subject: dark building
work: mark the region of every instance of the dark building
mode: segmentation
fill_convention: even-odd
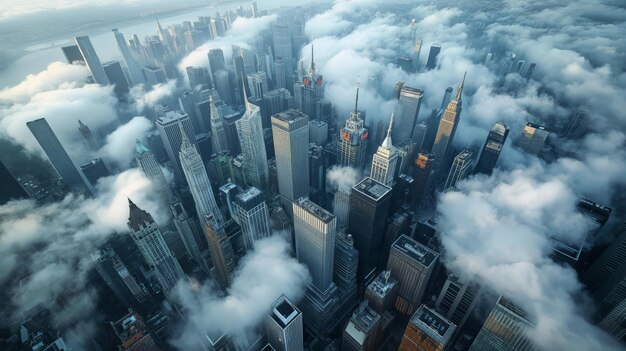
[[[379,262],[379,268],[382,269],[386,267],[392,244],[403,234],[409,235],[411,222],[411,214],[404,210],[394,213],[392,217],[388,219],[388,222],[383,243],[381,259]]]
[[[433,179],[432,175],[434,172],[433,167],[434,159],[432,154],[424,154],[420,153],[415,161],[413,168],[413,180],[411,192],[411,205],[414,210],[421,206],[430,193],[433,187]]]
[[[110,83],[115,85],[114,91],[118,99],[123,99],[128,94],[129,90],[129,84],[127,80],[121,65],[118,61],[111,61],[103,64],[103,68],[106,75]]]
[[[64,55],[66,59],[69,64],[73,64],[75,63],[84,65],[85,64],[84,59],[82,55],[78,46],[79,45],[68,45],[70,46],[63,47],[61,48]]]
[[[373,351],[378,350],[378,346],[380,337],[381,330],[380,326],[381,322],[381,316],[369,306],[367,301],[363,301],[352,315],[343,332],[342,345],[341,351]]]
[[[236,125],[236,121],[240,119],[244,115],[240,112],[233,112],[223,115],[223,125],[229,150],[231,155],[235,156],[241,154],[241,145],[240,143]]]
[[[27,193],[17,181],[11,173],[0,160],[0,205],[4,204],[10,200],[25,199],[29,197]]]
[[[188,66],[190,67],[186,67],[186,71],[187,75],[189,81],[190,89],[195,90],[201,91],[209,88],[210,84],[210,77],[207,68]]]
[[[104,162],[101,158],[96,158],[85,164],[81,166],[81,169],[88,181],[94,186],[97,184],[98,179],[109,176],[110,173]]]
[[[481,173],[490,175],[493,171],[505,142],[508,135],[509,131],[505,124],[498,122],[492,127],[486,140],[482,150],[475,168],[475,173]]]
[[[426,66],[427,70],[431,70],[437,67],[437,58],[441,50],[441,46],[439,45],[432,45],[430,48],[429,54],[427,60]]]
[[[378,314],[382,315],[386,312],[389,312],[393,310],[397,299],[398,289],[398,281],[392,277],[390,271],[382,271],[368,286],[365,292],[365,298],[369,303],[369,304]]]

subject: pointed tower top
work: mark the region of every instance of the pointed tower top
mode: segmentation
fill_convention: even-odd
[[[219,111],[218,111],[216,106],[212,95],[209,95],[210,109],[210,117],[211,121],[220,121]]]
[[[311,62],[309,70],[311,71],[315,71],[314,54],[314,47],[312,43],[311,45]]]
[[[394,116],[394,112],[396,111],[392,111],[390,119],[390,121],[386,138],[383,140],[382,147],[387,148],[385,149],[390,149],[393,147],[391,135],[393,126]]]
[[[84,126],[84,124],[79,118],[78,122],[80,127],[81,125],[81,127]]]
[[[250,104],[248,100],[247,93],[246,91],[244,78],[242,76],[242,88],[243,92],[245,109],[247,113],[251,113],[251,109]]]
[[[358,111],[358,106],[359,94],[360,82],[360,78],[357,78],[356,95],[355,104],[354,113],[356,114]]]
[[[464,83],[466,76],[467,71],[465,71],[461,82],[460,83],[458,88],[457,91],[455,98],[457,100],[461,100],[461,96],[464,85]]]
[[[137,207],[129,197],[127,197],[129,205],[129,207]]]

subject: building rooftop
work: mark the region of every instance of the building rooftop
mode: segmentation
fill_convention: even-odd
[[[283,328],[284,328],[288,325],[301,313],[295,305],[285,296],[281,295],[272,305],[272,310],[270,313],[271,317]]]
[[[397,284],[397,280],[392,277],[389,271],[383,271],[368,285],[367,289],[371,291],[376,294],[380,298],[384,298]]]
[[[292,109],[288,109],[288,110],[272,115],[272,125],[279,125],[285,129],[289,128],[290,129],[303,127],[308,126],[308,116],[300,111]]]
[[[438,253],[423,245],[403,234],[393,243],[392,247],[402,252],[423,265],[427,267],[431,266],[438,256]]]
[[[360,345],[364,344],[367,337],[377,325],[381,318],[379,314],[374,311],[371,307],[370,308],[365,300],[359,306],[352,315],[351,319],[346,327],[345,332]]]
[[[422,304],[411,318],[411,323],[423,332],[439,343],[443,345],[447,344],[457,326],[438,313]]]
[[[320,206],[311,201],[308,197],[300,197],[296,202],[297,204],[311,214],[325,223],[329,223],[336,217],[330,213]]]
[[[536,129],[548,131],[546,127],[532,122],[528,122],[526,125],[527,127],[531,127]]]
[[[418,95],[422,95],[423,94],[423,90],[416,88],[411,87],[404,85],[401,90],[401,95],[404,93],[414,94]]]
[[[498,307],[508,310],[511,313],[517,316],[530,324],[532,323],[529,320],[529,315],[522,309],[516,305],[510,300],[503,296],[501,296],[498,301],[497,304]]]
[[[391,191],[391,188],[369,177],[367,177],[355,185],[352,189],[362,193],[375,200],[379,200],[380,199]]]
[[[316,119],[315,119],[309,122],[310,125],[316,127],[322,127],[327,126],[327,123],[323,121]]]
[[[157,123],[158,124],[164,125],[168,125],[173,123],[177,123],[182,119],[187,117],[187,115],[178,111],[166,111],[164,116],[158,118]]]

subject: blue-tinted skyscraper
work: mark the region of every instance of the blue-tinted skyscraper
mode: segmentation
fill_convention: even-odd
[[[91,72],[95,82],[101,85],[106,85],[111,84],[103,68],[100,60],[88,36],[79,36],[75,37],[75,41],[78,46],[86,64]]]

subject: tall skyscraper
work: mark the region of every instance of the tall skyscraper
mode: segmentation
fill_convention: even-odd
[[[396,114],[399,118],[393,130],[395,138],[398,142],[403,142],[411,139],[416,125],[423,95],[423,90],[414,88],[405,85],[401,88],[396,109]]]
[[[219,224],[209,216],[210,217],[204,219],[205,224],[204,230],[213,266],[212,272],[214,277],[222,287],[228,287],[231,281],[236,265],[235,255],[231,241],[226,232],[226,224]]]
[[[328,139],[328,123],[318,120],[310,120],[309,125],[309,142],[314,143],[319,146],[323,146],[327,143]]]
[[[226,133],[223,125],[223,121],[221,116],[216,106],[214,101],[213,96],[209,96],[210,108],[210,120],[212,135],[212,139],[213,153],[219,154],[219,153],[224,151],[228,151],[228,143]]]
[[[252,73],[247,75],[248,87],[249,88],[251,97],[254,98],[263,99],[264,95],[269,91],[268,86],[268,78],[265,72],[258,72]]]
[[[534,155],[539,155],[542,151],[544,147],[549,135],[549,131],[544,126],[530,122],[528,122],[525,126],[523,130],[523,134],[517,139],[516,144],[522,149],[528,153]]]
[[[437,58],[441,50],[441,46],[439,45],[433,45],[430,47],[429,54],[427,60],[426,66],[427,70],[431,70],[437,67]]]
[[[292,72],[295,68],[292,51],[292,45],[290,27],[286,24],[274,24],[272,33],[273,31],[274,56],[277,58],[282,58],[285,65],[286,72]]]
[[[253,186],[244,191],[239,191],[234,197],[232,203],[233,217],[237,223],[241,226],[245,246],[247,250],[253,250],[255,241],[271,236],[269,224],[269,212],[262,192]]]
[[[480,331],[474,340],[469,351],[534,351],[536,349],[527,334],[534,325],[529,319],[527,313],[504,297],[500,297],[487,318]]]
[[[125,75],[120,62],[116,61],[110,61],[104,63],[102,67],[110,83],[115,86],[114,91],[117,97],[121,100],[125,99],[130,89],[130,85]]]
[[[336,216],[338,225],[344,226],[348,226],[349,216],[350,202],[350,198],[352,191],[352,186],[343,183],[339,183],[337,189],[334,195],[333,208],[333,214]]]
[[[70,45],[61,48],[64,55],[66,59],[69,64],[76,64],[85,65],[84,59],[82,55],[78,46],[79,45]]]
[[[89,151],[94,152],[98,152],[101,146],[102,146],[91,131],[89,127],[80,120],[78,120],[79,124],[78,130],[83,140]]]
[[[457,326],[457,330],[461,330],[465,322],[473,310],[481,294],[481,289],[480,285],[473,281],[454,274],[449,274],[444,286],[440,292],[435,304],[435,310]]]
[[[453,139],[460,120],[460,116],[462,108],[462,92],[465,78],[465,74],[461,83],[460,83],[455,96],[450,102],[444,111],[443,116],[439,124],[432,151],[434,158],[434,168],[437,173],[440,170],[446,171],[445,167],[451,152]]]
[[[131,53],[129,49],[126,41],[122,33],[121,33],[116,29],[112,29],[113,33],[117,43],[119,49],[129,70],[132,85],[133,84],[138,84],[143,83],[145,79],[142,72],[141,66],[139,63]]]
[[[389,187],[392,187],[395,176],[396,167],[398,156],[392,142],[391,134],[394,120],[394,114],[392,113],[387,134],[381,145],[373,157],[370,175],[371,178]]]
[[[355,247],[359,252],[359,266],[357,279],[362,292],[367,284],[375,277],[375,270],[381,255],[381,249],[383,244],[385,224],[391,201],[391,188],[368,177],[367,177],[353,187],[350,199],[350,203],[348,232],[354,235]]]
[[[179,235],[187,253],[196,263],[208,271],[208,266],[205,261],[201,248],[198,241],[198,238],[194,230],[195,228],[194,224],[179,199],[174,199],[170,201],[170,209],[173,217],[172,218],[173,223]]]
[[[173,194],[165,178],[162,170],[153,153],[138,140],[136,142],[136,147],[135,158],[139,167],[140,167],[146,177],[152,182],[171,199]]]
[[[346,234],[344,230],[337,232],[334,256],[333,280],[337,286],[340,295],[344,301],[352,299],[356,302],[357,292],[357,281],[356,281],[358,265],[358,252],[354,247],[354,240],[351,234]]]
[[[398,351],[444,351],[451,343],[452,335],[456,329],[455,325],[435,311],[422,304],[411,318],[406,328]]]
[[[364,297],[368,301],[370,306],[379,314],[382,315],[386,312],[389,312],[393,310],[397,298],[398,290],[398,281],[392,277],[390,271],[382,271],[367,287]]]
[[[307,74],[302,78],[302,82],[296,84],[301,92],[300,99],[296,100],[297,107],[307,115],[311,120],[318,119],[317,105],[324,97],[324,83],[323,76],[316,72],[315,64],[314,61],[313,46],[311,46],[311,62]]]
[[[307,115],[295,110],[289,110],[272,116],[272,131],[278,174],[278,187],[284,207],[290,212],[292,202],[301,197],[307,197],[309,194],[309,162],[308,158],[309,140],[309,119]]]
[[[439,254],[414,240],[403,234],[396,241],[392,246],[388,262],[387,269],[391,271],[391,275],[398,280],[399,284],[398,298],[395,305],[396,309],[401,313],[407,315],[412,314],[422,301],[425,290],[431,275],[434,270]]]
[[[90,70],[95,82],[101,85],[107,85],[110,83],[93,46],[88,36],[79,36],[74,38],[76,43],[78,46],[83,57],[85,62]]]
[[[303,350],[304,346],[302,313],[286,296],[282,295],[272,304],[272,310],[266,316],[264,321],[266,334],[270,345],[277,351],[296,351]]]
[[[471,173],[471,169],[473,164],[472,152],[464,148],[460,153],[456,155],[453,161],[452,166],[448,174],[446,181],[444,185],[444,190],[451,190],[456,188],[456,183],[464,179]]]
[[[112,247],[107,246],[91,254],[95,269],[98,274],[119,300],[126,306],[136,306],[147,298],[148,294],[131,273],[127,267]]]
[[[248,102],[244,87],[242,86],[244,93],[245,112],[241,118],[236,121],[237,129],[242,151],[244,162],[244,169],[246,180],[249,184],[263,191],[268,189],[269,174],[266,150],[263,135],[260,108]]]
[[[174,171],[174,174],[177,180],[184,181],[185,177],[182,171],[179,155],[183,139],[179,124],[182,124],[184,130],[187,138],[194,144],[196,143],[195,132],[191,121],[187,114],[173,111],[167,111],[164,116],[159,118],[156,123],[160,135],[165,149]]]
[[[416,209],[423,204],[426,199],[431,192],[433,187],[434,159],[433,154],[424,154],[420,153],[416,159],[413,166],[412,175],[413,180],[410,192],[411,202],[413,208]]]
[[[420,54],[423,42],[422,40],[416,38],[415,43],[415,47],[414,47],[412,60],[413,66],[413,72],[417,72],[419,67],[419,62]]]
[[[480,174],[486,174],[490,175],[493,171],[508,135],[509,130],[504,123],[496,122],[490,131],[486,140],[475,168],[475,173]]]
[[[367,301],[363,301],[353,313],[343,332],[341,351],[374,351],[378,350],[381,328],[381,316],[369,306]]]
[[[179,280],[185,277],[185,276],[179,264],[167,245],[163,236],[155,221],[149,213],[141,209],[129,199],[129,205],[130,209],[128,223],[131,237],[139,249],[146,262],[154,272],[159,283],[166,294],[176,285]]]
[[[195,146],[191,143],[184,130],[182,124],[179,124],[180,132],[182,136],[182,141],[179,153],[179,157],[183,173],[186,179],[195,204],[198,217],[205,226],[206,224],[204,221],[207,215],[211,215],[218,225],[224,221],[217,205],[209,179],[205,167],[199,154]]]
[[[359,87],[357,83],[355,107],[346,121],[345,126],[340,129],[340,140],[338,141],[339,159],[339,164],[343,166],[350,166],[358,169],[362,169],[366,162],[367,147],[369,139],[369,130],[364,126],[364,122],[361,117],[361,113],[358,109],[358,103]]]
[[[74,163],[67,153],[48,123],[45,118],[42,118],[25,123],[47,156],[52,165],[65,184],[69,187],[83,192],[92,193],[93,189],[91,185],[83,174]]]
[[[0,206],[11,200],[25,199],[28,198],[28,194],[26,192],[11,173],[6,167],[2,161],[0,161]]]
[[[91,185],[96,186],[98,179],[109,176],[110,173],[102,158],[96,158],[80,166],[82,172],[87,179]]]

